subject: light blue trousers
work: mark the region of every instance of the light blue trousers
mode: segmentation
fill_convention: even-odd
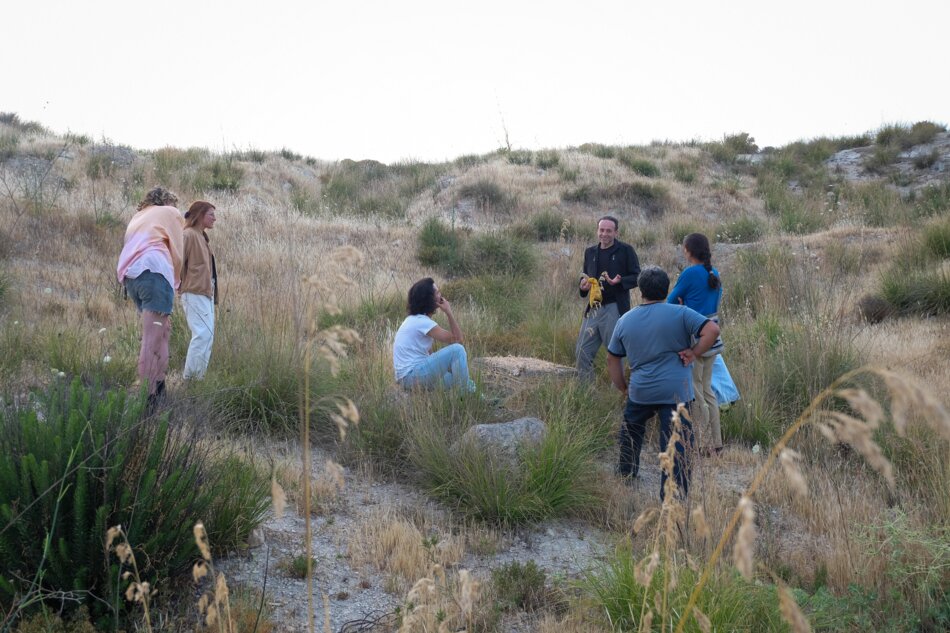
[[[447,346],[431,354],[422,362],[409,371],[399,382],[403,387],[410,388],[417,387],[430,388],[440,384],[446,388],[457,387],[471,392],[475,392],[475,383],[470,379],[467,363],[467,354],[463,345],[456,343]]]

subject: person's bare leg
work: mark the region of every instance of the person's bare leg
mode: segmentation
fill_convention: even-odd
[[[154,395],[157,381],[164,379],[168,363],[168,345],[170,329],[170,316],[146,310],[142,312],[142,341],[138,366],[138,373],[143,383],[148,384],[148,395]]]

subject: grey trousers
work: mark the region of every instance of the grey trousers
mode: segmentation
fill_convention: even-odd
[[[618,309],[616,303],[609,303],[596,310],[591,310],[583,319],[578,337],[575,351],[576,357],[576,366],[579,379],[586,381],[593,381],[594,377],[593,367],[594,359],[600,347],[608,345],[619,317]]]

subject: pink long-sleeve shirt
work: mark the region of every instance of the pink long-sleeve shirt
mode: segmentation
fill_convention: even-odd
[[[183,250],[183,236],[184,220],[178,208],[167,206],[151,206],[140,210],[133,216],[127,228],[124,246],[120,254],[117,269],[117,276],[120,283],[128,276],[128,272],[135,267],[136,262],[145,257],[162,256],[170,265],[171,279],[167,279],[173,288],[177,288],[180,282]],[[168,278],[167,271],[153,271],[164,275]]]

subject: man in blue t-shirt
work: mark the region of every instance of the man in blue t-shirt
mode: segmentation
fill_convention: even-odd
[[[647,421],[656,413],[660,417],[660,451],[666,451],[672,433],[671,422],[678,404],[691,402],[694,398],[690,364],[712,346],[720,332],[718,325],[692,309],[665,302],[670,283],[668,275],[659,267],[649,266],[639,274],[638,283],[642,298],[641,304],[623,315],[617,323],[608,347],[608,369],[613,385],[628,397],[623,416],[624,431],[619,434],[620,454],[618,472],[623,477],[637,477],[639,458]],[[686,445],[677,441],[673,475],[683,496],[688,493],[689,471]],[[683,417],[680,435],[692,452],[693,442],[692,430],[689,420]],[[622,357],[627,357],[631,369],[629,385],[623,381]],[[660,498],[665,498],[666,471],[662,475]]]

